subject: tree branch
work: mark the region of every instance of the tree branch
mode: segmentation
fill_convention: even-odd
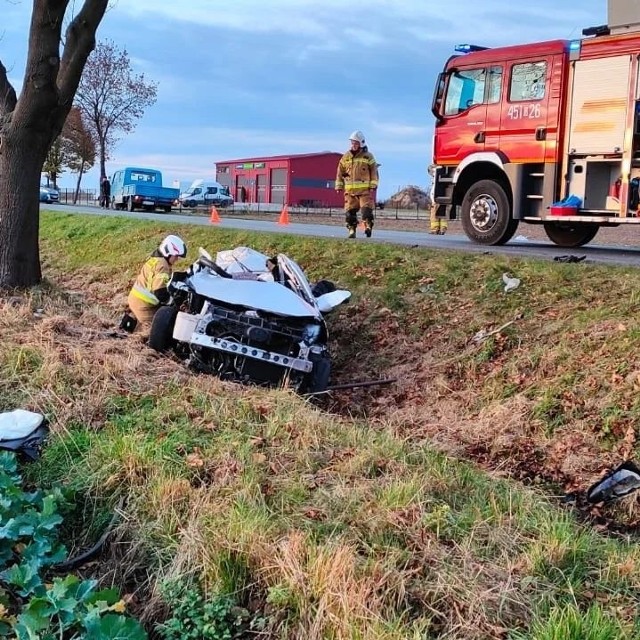
[[[48,131],[52,111],[57,107],[56,80],[59,68],[59,52],[62,24],[69,0],[34,0],[29,35],[28,55],[20,98],[17,102],[12,123],[13,128],[34,126],[41,131]]]
[[[61,104],[70,108],[79,84],[86,61],[96,44],[95,35],[98,27],[106,11],[109,0],[85,0],[83,7],[68,27],[66,33],[66,42],[60,68],[58,85]]]
[[[0,60],[0,118],[1,118],[12,112],[15,108],[17,102],[17,98],[15,90],[8,79],[6,69]]]

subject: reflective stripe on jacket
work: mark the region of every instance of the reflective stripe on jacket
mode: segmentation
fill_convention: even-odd
[[[152,292],[167,286],[171,275],[171,266],[164,257],[152,256],[144,263],[138,276],[130,292],[132,296],[151,306],[157,306],[159,303],[158,297]]]
[[[376,189],[378,185],[378,165],[373,155],[368,151],[366,147],[362,147],[358,152],[347,151],[340,160],[338,165],[335,185],[336,189],[344,189],[346,193],[356,193]]]

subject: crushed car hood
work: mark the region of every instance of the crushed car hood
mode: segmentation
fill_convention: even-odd
[[[223,278],[202,270],[190,277],[190,282],[197,293],[211,299],[234,305],[285,316],[321,318],[320,312],[287,287],[275,282],[265,282],[250,280],[240,280]]]

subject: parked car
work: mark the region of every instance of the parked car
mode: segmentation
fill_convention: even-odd
[[[40,192],[39,201],[43,203],[59,203],[60,196],[58,190],[50,187],[40,186]]]
[[[179,195],[179,201],[182,206],[188,208],[193,208],[199,205],[214,206],[223,208],[233,205],[234,201],[230,195],[227,187],[215,181],[195,180],[188,189]]]
[[[218,252],[215,260],[201,247],[197,259],[187,272],[174,272],[168,286],[171,302],[157,311],[151,326],[148,345],[159,352],[171,349],[195,370],[215,374],[223,379],[269,386],[285,386],[301,393],[318,393],[327,389],[331,368],[331,359],[328,347],[328,332],[324,315],[351,297],[350,291],[338,290],[331,281],[321,280],[312,287],[301,268],[285,254],[278,254],[276,264],[263,254],[247,247],[238,247],[232,250]]]

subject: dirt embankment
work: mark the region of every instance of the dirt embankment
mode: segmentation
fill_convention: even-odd
[[[476,312],[471,301],[461,301],[451,316],[420,318],[420,309],[400,314],[382,306],[370,307],[370,301],[359,301],[350,308],[340,325],[333,329],[334,350],[338,355],[333,384],[344,384],[361,380],[394,379],[392,384],[334,392],[326,402],[327,409],[349,417],[355,415],[394,431],[397,435],[435,447],[457,458],[469,460],[494,474],[545,487],[545,492],[561,497],[575,495],[568,502],[579,506],[584,515],[598,526],[640,534],[640,499],[631,498],[624,504],[597,509],[584,503],[585,490],[612,468],[635,456],[638,434],[632,412],[625,409],[633,403],[633,389],[640,379],[634,353],[610,355],[610,343],[625,341],[631,328],[625,321],[609,320],[586,324],[583,332],[567,329],[563,336],[563,314],[552,305],[530,321],[517,311],[510,322],[488,322],[480,332],[473,330]],[[469,327],[468,340],[452,339],[451,334],[461,327]],[[430,295],[431,280],[425,277],[425,291]],[[591,353],[582,350],[584,342],[592,344]],[[568,356],[572,343],[576,352]]]

